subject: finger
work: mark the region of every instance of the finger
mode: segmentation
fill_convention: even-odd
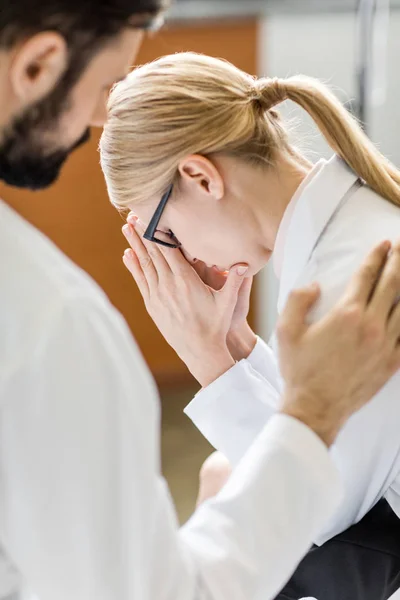
[[[230,270],[227,276],[226,282],[224,286],[219,293],[221,300],[225,303],[227,307],[235,308],[238,298],[239,291],[243,283],[245,276],[248,271],[248,265],[234,265]]]
[[[315,283],[310,286],[292,291],[282,312],[278,324],[279,338],[292,337],[296,337],[302,333],[306,324],[306,319],[310,311],[320,296],[320,287]]]
[[[391,314],[389,319],[388,328],[388,334],[392,340],[392,341],[396,346],[400,340],[400,301],[398,301]]]
[[[158,279],[168,276],[170,273],[170,268],[164,257],[159,244],[145,239],[144,236],[144,227],[137,218],[129,216],[128,218],[128,222],[136,233],[152,262],[156,272]]]
[[[138,234],[131,224],[126,224],[122,229],[123,233],[131,247],[139,262],[142,270],[147,280],[150,289],[155,288],[158,284],[158,275],[152,259]]]
[[[180,249],[176,248],[170,248],[163,246],[159,246],[159,251],[163,256],[170,269],[174,275],[178,275],[184,277],[192,278],[195,272],[192,266],[185,258]]]
[[[352,278],[343,298],[343,302],[348,303],[361,303],[365,308],[370,299],[386,261],[391,246],[390,242],[386,241],[380,244],[373,249],[366,258],[358,271]]]
[[[160,277],[168,276],[172,270],[168,256],[172,251],[177,252],[184,261],[184,262],[188,263],[179,250],[168,248],[160,244],[146,240],[143,236],[144,232],[144,226],[138,219],[130,215],[128,219],[132,226],[133,225],[140,236],[141,240],[149,255],[152,259],[158,275]]]
[[[158,275],[159,280],[164,279],[171,275],[171,269],[169,263],[167,262],[159,244],[147,240],[142,237],[142,242],[152,260]]]
[[[147,302],[149,295],[149,288],[147,280],[144,274],[138,259],[132,249],[127,249],[123,256],[123,260],[124,264],[133,277],[145,302]]]
[[[135,227],[139,220],[138,216],[135,213],[131,212],[128,215],[127,219],[126,219],[128,223],[132,224]]]
[[[393,245],[393,249],[388,258],[370,301],[370,310],[380,317],[386,320],[391,312],[394,304],[399,296],[400,292],[400,243]]]
[[[238,301],[239,301],[243,303],[250,303],[250,298],[252,287],[253,281],[253,277],[245,277],[239,290],[238,297]]]
[[[392,374],[393,375],[399,371],[400,369],[400,344],[397,344],[393,354],[390,366],[390,370]]]

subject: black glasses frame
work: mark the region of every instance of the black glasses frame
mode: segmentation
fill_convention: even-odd
[[[169,243],[159,239],[155,237],[160,220],[163,213],[166,205],[171,196],[173,188],[173,184],[171,184],[163,196],[143,236],[147,240],[169,248],[178,248],[182,246],[175,237],[171,231],[168,233],[162,232],[166,234],[164,235],[170,236],[172,240],[176,240],[176,243]]]

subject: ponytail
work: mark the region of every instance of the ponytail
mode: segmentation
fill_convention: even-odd
[[[400,173],[393,164],[382,155],[364,133],[357,122],[336,97],[326,86],[317,80],[306,76],[295,76],[287,79],[261,79],[256,82],[257,100],[265,110],[269,110],[286,99],[293,101],[304,109],[312,118],[334,152],[341,157],[362,180],[373,190],[394,204],[400,206]]]
[[[192,154],[207,156],[226,154],[248,162],[252,165],[273,167],[280,154],[288,154],[300,161],[305,160],[290,143],[287,128],[273,107],[288,99],[302,107],[312,117],[331,147],[370,188],[394,204],[400,207],[400,172],[378,151],[353,118],[329,89],[317,80],[299,75],[286,79],[255,79],[229,63],[212,57],[190,53],[180,53],[163,57],[135,70],[111,92],[108,108],[108,119],[100,142],[101,162],[111,200],[118,208],[131,207],[153,197],[160,197],[177,177],[180,160]]]

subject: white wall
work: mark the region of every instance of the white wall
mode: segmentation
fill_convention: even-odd
[[[390,19],[388,52],[387,61],[387,90],[385,102],[380,106],[374,108],[371,113],[371,117],[370,121],[372,138],[377,142],[382,152],[392,160],[395,164],[400,166],[400,10],[392,11]]]
[[[355,28],[354,15],[347,13],[342,14],[294,15],[269,16],[260,24],[260,75],[276,76],[283,77],[299,73],[317,77],[333,86],[340,98],[344,100],[355,97],[357,88],[355,73]],[[381,150],[400,166],[400,11],[395,11],[391,14],[388,59],[388,91],[386,100],[384,105],[374,109],[370,116],[371,136],[380,146]],[[330,156],[331,152],[303,111],[288,102],[282,109],[282,113],[291,117],[295,117],[299,124],[295,139],[300,139],[303,147],[305,141],[310,157]],[[277,284],[271,268],[269,266],[261,276],[260,295],[260,331],[263,338],[268,338],[276,318],[275,308],[276,304]]]

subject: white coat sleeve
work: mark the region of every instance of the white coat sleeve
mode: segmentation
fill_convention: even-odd
[[[258,338],[256,346],[248,359],[239,362],[207,387],[202,389],[185,409],[187,415],[211,444],[225,455],[232,465],[236,465],[270,418],[278,410],[282,386],[276,359],[272,350],[264,341]]]
[[[257,335],[257,342],[253,350],[247,359],[253,369],[259,373],[263,378],[267,380],[280,395],[284,387],[284,383],[280,375],[277,357],[272,347]],[[277,407],[277,403],[275,402],[275,407]]]
[[[272,599],[289,578],[319,530],[340,501],[341,484],[326,447],[312,431],[294,419],[277,414],[264,429],[238,467],[221,496],[205,504],[179,532],[174,509],[160,472],[158,403],[155,388],[123,320],[105,304],[71,297],[65,305],[49,310],[40,323],[42,333],[32,349],[10,373],[7,385],[9,392],[0,409],[0,542],[33,594],[43,600],[249,600],[262,588],[264,600]]]

